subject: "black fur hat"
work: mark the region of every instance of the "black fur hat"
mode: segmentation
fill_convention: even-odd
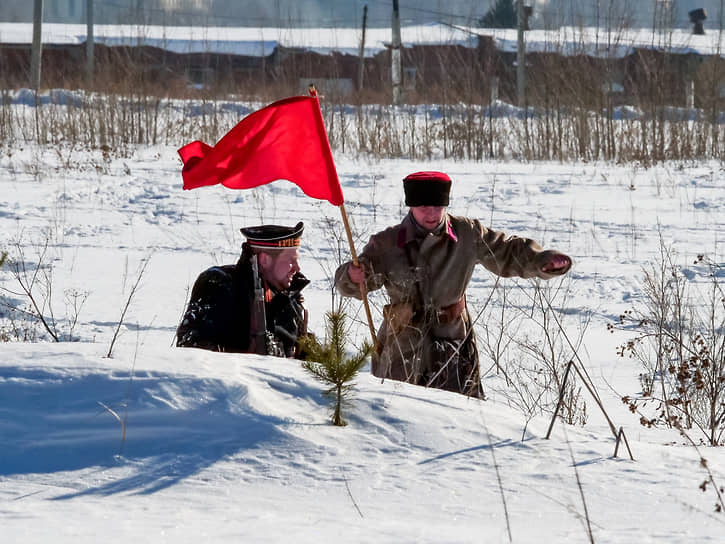
[[[441,172],[427,171],[410,174],[404,180],[405,204],[410,207],[425,206],[448,206],[451,180],[447,174]]]

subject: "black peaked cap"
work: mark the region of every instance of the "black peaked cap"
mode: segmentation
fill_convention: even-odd
[[[276,225],[264,225],[247,227],[239,229],[246,238],[249,245],[253,247],[271,249],[281,249],[295,247],[299,246],[304,227],[303,221],[292,227]]]

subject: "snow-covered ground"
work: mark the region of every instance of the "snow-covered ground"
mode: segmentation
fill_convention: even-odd
[[[639,393],[638,366],[615,353],[627,334],[610,334],[606,326],[641,297],[641,269],[659,257],[662,238],[676,249],[678,262],[698,273],[691,261],[702,252],[721,262],[725,207],[721,164],[666,164],[647,169],[631,165],[436,161],[431,163],[335,158],[359,251],[370,234],[399,221],[404,213],[401,178],[414,170],[443,169],[454,179],[450,212],[477,217],[506,233],[529,236],[570,254],[576,263],[566,281],[567,299],[558,299],[571,337],[584,336],[578,353],[615,425],[624,429],[635,460],[621,447],[614,458],[615,438],[588,393],[586,426],[557,425],[547,441],[548,413],[528,419],[492,370],[485,378],[486,401],[361,375],[346,427],[332,427],[320,386],[296,361],[174,348],[174,332],[195,277],[208,266],[236,261],[242,241],[238,228],[259,223],[306,224],[300,263],[312,282],[305,294],[313,331],[322,333],[324,312],[332,305],[329,276],[336,265],[336,239],[343,230],[338,209],[307,197],[285,180],[251,191],[232,191],[219,186],[182,192],[179,159],[171,147],[139,147],[130,158],[84,149],[52,149],[17,143],[0,147],[0,247],[32,269],[41,264],[37,287],[52,286],[52,309],[60,333],[76,342],[0,343],[0,532],[3,542],[41,543],[216,542],[590,542],[614,542],[722,543],[725,526],[713,487],[699,488],[708,475],[699,458],[702,453],[718,485],[725,483],[725,453],[721,448],[691,447],[673,430],[644,428],[619,398]],[[481,268],[468,288],[473,314],[484,308],[496,278]],[[1,301],[11,305],[26,305],[7,263],[0,271]],[[351,305],[354,339],[365,338],[367,328],[357,303]],[[499,283],[525,299],[531,282],[512,279]],[[133,286],[140,277],[109,359],[108,352]],[[16,313],[13,321],[32,335],[33,329]],[[380,297],[373,297],[373,318],[379,323]],[[535,322],[522,320],[520,335],[535,328]],[[488,323],[481,319],[476,328],[481,337]]]

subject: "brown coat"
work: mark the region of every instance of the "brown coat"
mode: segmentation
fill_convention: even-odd
[[[372,236],[359,257],[366,270],[366,284],[369,291],[385,287],[391,303],[384,308],[384,318],[378,332],[378,353],[373,356],[372,373],[379,377],[438,387],[476,396],[480,395],[480,382],[474,336],[469,333],[471,319],[465,307],[464,295],[476,264],[480,264],[498,276],[548,279],[554,276],[540,269],[556,251],[543,249],[532,239],[512,237],[485,227],[477,220],[447,215],[441,227],[433,234],[423,230],[409,213],[401,223]],[[347,270],[351,263],[345,263],[336,270],[336,287],[342,295],[360,298],[360,287],[349,279]],[[452,360],[461,368],[450,368]],[[450,358],[450,354],[457,349],[456,357]]]

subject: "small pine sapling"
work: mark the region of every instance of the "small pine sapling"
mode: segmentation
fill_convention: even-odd
[[[321,344],[314,336],[306,336],[300,340],[301,347],[307,354],[307,359],[302,364],[303,368],[328,387],[322,394],[332,399],[333,410],[332,421],[334,425],[341,426],[347,425],[342,416],[342,407],[351,400],[354,385],[352,381],[364,365],[367,357],[372,350],[372,345],[366,341],[351,358],[345,358],[345,347],[346,341],[344,312],[338,310],[326,312],[326,334],[325,343]]]

